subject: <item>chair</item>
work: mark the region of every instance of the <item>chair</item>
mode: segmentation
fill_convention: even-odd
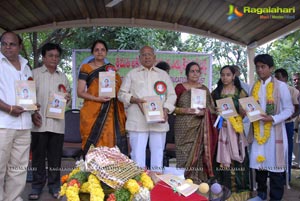
[[[65,128],[64,139],[63,152],[62,157],[70,158],[74,158],[75,160],[79,160],[82,154],[82,147],[81,149],[82,142],[80,132],[80,110],[76,109],[72,109],[65,112]]]

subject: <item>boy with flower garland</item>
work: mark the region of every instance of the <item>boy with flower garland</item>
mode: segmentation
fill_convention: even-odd
[[[253,122],[253,132],[248,133],[250,137],[254,137],[251,147],[250,154],[250,167],[256,170],[256,181],[258,185],[257,192],[257,196],[249,200],[251,201],[258,201],[267,200],[267,178],[269,175],[270,181],[270,200],[281,200],[284,192],[284,184],[285,176],[284,172],[287,167],[287,156],[288,148],[285,125],[285,120],[293,114],[294,109],[290,93],[286,84],[278,80],[271,75],[274,68],[274,62],[272,56],[265,54],[255,56],[254,61],[256,68],[256,72],[259,78],[253,86],[250,94],[256,99],[266,114],[261,114],[262,118],[261,120]]]

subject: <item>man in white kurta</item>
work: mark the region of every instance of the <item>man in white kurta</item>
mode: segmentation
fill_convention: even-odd
[[[254,62],[256,66],[256,72],[259,78],[260,86],[258,93],[258,101],[263,110],[267,112],[267,86],[271,81],[274,83],[273,98],[277,92],[277,98],[274,103],[275,107],[279,108],[272,114],[261,115],[264,117],[260,121],[260,136],[264,136],[264,122],[272,122],[272,125],[269,139],[263,144],[259,145],[256,139],[254,138],[251,148],[250,155],[250,167],[256,170],[256,181],[258,185],[257,192],[257,197],[250,199],[252,201],[259,201],[267,199],[267,178],[269,175],[270,181],[270,200],[281,200],[284,192],[284,183],[285,177],[284,173],[287,163],[287,155],[288,149],[285,125],[285,120],[293,114],[294,109],[289,91],[286,84],[277,80],[271,76],[272,74],[274,63],[272,57],[267,54],[265,54],[255,56]],[[278,165],[279,163],[278,157],[275,156],[278,154],[278,144],[281,144],[282,150],[282,161],[284,165]],[[262,162],[258,162],[256,158],[260,155],[266,159]],[[282,140],[277,140],[279,135]],[[252,95],[254,94],[252,88]]]
[[[167,114],[172,112],[175,108],[176,96],[172,82],[168,74],[164,71],[154,66],[156,57],[153,48],[145,45],[140,51],[140,60],[141,66],[130,71],[123,80],[120,90],[117,97],[127,106],[127,112],[126,129],[129,133],[129,137],[131,148],[131,157],[140,167],[144,168],[145,166],[146,152],[145,154],[147,143],[149,137],[149,145],[151,153],[151,168],[153,171],[162,172],[163,164],[163,153],[165,145],[166,133],[169,129],[169,125],[167,119]],[[160,96],[163,103],[163,109],[165,120],[165,122],[147,123],[146,119],[140,108],[141,104],[146,101],[143,99],[148,96]]]

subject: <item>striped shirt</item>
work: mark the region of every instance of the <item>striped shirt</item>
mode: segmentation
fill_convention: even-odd
[[[58,119],[50,118],[46,117],[47,104],[48,104],[50,94],[59,92],[59,85],[62,84],[66,87],[68,93],[69,91],[70,93],[70,87],[69,82],[65,74],[57,70],[53,73],[49,72],[45,65],[42,66],[33,70],[33,79],[34,79],[36,83],[37,93],[37,102],[41,105],[39,113],[41,114],[42,118],[42,125],[40,128],[36,127],[34,127],[32,131],[37,132],[45,132],[47,131],[62,134],[64,134],[65,123],[64,119]]]

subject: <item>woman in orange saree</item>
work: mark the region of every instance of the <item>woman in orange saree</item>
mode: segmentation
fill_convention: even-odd
[[[115,67],[111,64],[105,64],[104,60],[107,54],[108,49],[106,43],[101,40],[96,40],[91,49],[92,54],[94,55],[95,59],[89,63],[82,66],[79,74],[77,91],[78,97],[83,98],[84,102],[80,112],[80,130],[82,141],[82,148],[85,156],[91,145],[98,146],[102,146],[113,147],[117,145],[123,153],[127,151],[127,145],[124,141],[125,137],[125,113],[123,104],[116,98],[112,98],[99,94],[99,72],[102,72],[115,70]],[[115,93],[117,94],[121,84],[121,77],[116,72],[116,88]]]

